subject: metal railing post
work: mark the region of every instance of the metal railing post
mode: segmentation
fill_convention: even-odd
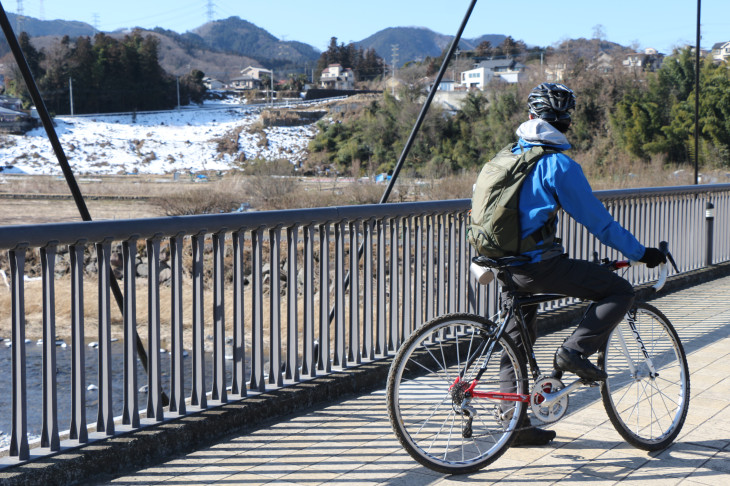
[[[107,240],[96,244],[98,275],[98,399],[97,432],[104,432],[108,435],[114,435],[114,419],[112,403],[111,339],[110,281],[114,278],[111,274],[110,258],[111,250],[111,242]]]
[[[160,359],[160,292],[159,288],[160,278],[160,238],[152,238],[146,240],[148,268],[148,346],[149,352],[147,374],[148,391],[146,412],[149,419],[153,418],[158,422],[164,419],[163,413]]]
[[[71,420],[69,438],[77,440],[80,444],[88,441],[88,436],[86,414],[86,390],[84,324],[83,273],[84,249],[82,241],[77,244],[69,247],[71,270],[71,342],[73,356],[72,361],[72,391]]]
[[[11,322],[12,356],[11,371],[12,375],[11,436],[9,451],[11,457],[16,456],[20,460],[26,460],[30,457],[27,433],[26,369],[25,319],[24,300],[24,285],[25,247],[20,247],[9,251],[9,255],[11,274]]]
[[[213,251],[214,267],[213,282],[214,286],[213,301],[213,337],[214,341],[213,348],[213,378],[211,399],[223,403],[227,402],[225,354],[226,341],[225,336],[225,315],[224,284],[225,272],[224,265],[225,243],[225,229],[213,235]]]
[[[245,236],[243,231],[236,231],[232,235],[234,260],[233,265],[233,333],[232,350],[233,360],[231,390],[232,395],[243,397],[247,396],[245,377],[246,365],[245,365],[244,316],[244,252]]]
[[[193,347],[192,354],[192,387],[190,404],[201,409],[207,408],[207,401],[205,381],[204,326],[204,262],[205,230],[192,236],[192,248],[193,262],[192,275],[193,285],[192,308],[192,343]]]
[[[124,383],[122,424],[138,428],[140,424],[138,400],[137,373],[137,360],[135,344],[136,326],[136,292],[135,288],[136,272],[136,246],[137,238],[133,236],[130,240],[123,242],[122,251],[123,251],[124,301],[123,319],[124,347]]]
[[[706,224],[706,235],[705,240],[706,244],[705,261],[705,265],[708,266],[712,265],[713,261],[713,247],[714,225],[714,206],[709,200],[706,204],[705,218]]]
[[[56,245],[52,243],[41,249],[43,296],[43,375],[42,386],[43,390],[41,447],[47,447],[52,451],[60,451],[60,444],[57,414],[56,348],[55,305],[55,271]]]

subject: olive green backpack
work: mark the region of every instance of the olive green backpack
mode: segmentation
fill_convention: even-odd
[[[523,182],[541,156],[551,153],[559,153],[556,150],[542,146],[534,146],[525,151],[511,152],[518,145],[514,143],[504,148],[491,160],[484,165],[475,183],[467,235],[469,243],[482,255],[492,258],[518,255],[528,251],[550,246],[555,239],[556,213],[552,214],[546,225],[524,239],[520,238],[521,233],[519,213],[519,195]]]

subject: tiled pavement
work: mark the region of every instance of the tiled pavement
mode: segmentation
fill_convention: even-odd
[[[330,405],[245,435],[230,437],[228,441],[113,480],[110,484],[219,485],[312,485],[325,484],[362,485],[427,485],[478,484],[523,485],[531,483],[542,485],[559,483],[597,486],[610,485],[730,485],[730,276],[656,299],[652,302],[674,323],[685,346],[691,372],[691,403],[686,423],[678,440],[665,451],[650,453],[636,449],[624,442],[609,422],[597,388],[588,388],[571,395],[569,416],[552,426],[557,433],[557,439],[547,447],[513,448],[489,467],[477,473],[460,476],[445,476],[420,466],[407,455],[394,437],[388,421],[383,390]],[[565,330],[538,339],[538,361],[547,368],[554,350],[567,334]]]

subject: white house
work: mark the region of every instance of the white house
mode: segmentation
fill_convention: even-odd
[[[442,79],[440,83],[437,88],[438,91],[454,91],[456,88],[456,84],[454,80],[448,79]],[[433,84],[432,83],[431,88],[432,89],[433,88]]]
[[[730,60],[730,41],[725,42],[720,42],[713,45],[712,50],[713,61],[717,63]]]
[[[653,48],[646,48],[643,53],[632,53],[626,56],[622,63],[624,67],[631,71],[656,71],[661,66],[663,59],[663,55]]]
[[[522,64],[512,59],[506,59],[502,60],[491,60],[483,61],[478,64],[471,70],[465,71],[461,73],[461,84],[466,87],[472,89],[478,89],[482,90],[488,83],[494,79],[505,82],[512,83],[516,83],[522,81],[524,77],[525,65]]]
[[[544,77],[546,81],[551,82],[555,82],[559,83],[563,82],[566,73],[568,69],[568,65],[565,63],[554,63],[552,64],[546,64],[544,68]]]
[[[221,90],[226,88],[226,84],[221,81],[217,79],[209,77],[205,77],[204,79],[203,77],[203,84],[210,90]]]
[[[355,76],[351,68],[344,68],[339,64],[331,64],[322,71],[320,78],[320,87],[325,89],[346,90],[350,90],[354,89]]]
[[[236,78],[231,79],[230,85],[235,89],[240,89],[244,90],[249,89],[258,89],[262,88],[262,75],[266,74],[272,77],[274,73],[270,70],[258,67],[249,66],[241,70],[241,76]]]

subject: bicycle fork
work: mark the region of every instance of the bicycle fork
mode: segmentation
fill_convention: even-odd
[[[659,376],[637,328],[636,323],[636,314],[634,310],[627,313],[626,318],[635,340],[644,358],[645,363],[648,370],[648,376],[653,379]],[[624,334],[620,327],[616,327],[616,332],[617,338],[621,351],[626,359],[631,376],[636,380],[643,378],[636,363],[634,361],[628,348]]]

